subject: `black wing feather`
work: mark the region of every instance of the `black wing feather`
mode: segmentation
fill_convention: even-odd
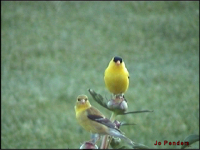
[[[95,115],[88,115],[88,118],[92,120],[102,124],[110,128],[116,129],[116,130],[121,131],[116,128],[116,125],[113,123],[108,119],[101,116]]]

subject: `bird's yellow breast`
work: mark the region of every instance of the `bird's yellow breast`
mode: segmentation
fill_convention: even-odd
[[[76,118],[79,124],[86,130],[92,133],[107,134],[107,127],[103,125],[98,123],[95,121],[90,120],[87,116],[88,115],[87,110],[83,111],[76,112]]]
[[[109,67],[105,70],[105,74],[104,78],[105,84],[109,91],[114,94],[118,94],[123,93],[128,89],[129,83],[129,79],[128,75],[129,76],[128,72],[126,68],[122,66],[107,66]]]

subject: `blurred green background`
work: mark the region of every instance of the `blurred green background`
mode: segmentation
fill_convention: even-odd
[[[89,87],[109,99],[111,95],[105,87],[103,78],[105,69],[113,56],[122,56],[130,73],[130,86],[125,95],[128,101],[129,111],[147,109],[155,111],[151,113],[146,113],[123,116],[119,116],[117,120],[138,124],[134,126],[122,127],[122,131],[135,142],[144,144],[152,148],[180,148],[180,146],[164,145],[164,139],[173,142],[183,141],[189,134],[199,134],[199,2],[106,2],[3,2],[1,4],[1,102],[1,148],[38,148],[42,149],[49,148],[79,148],[82,142],[90,139],[90,134],[81,128],[76,122],[74,108],[76,97],[80,94],[88,94],[91,103],[109,117],[111,113],[96,103],[88,93]],[[197,142],[189,148],[199,148],[199,142]],[[154,146],[155,141],[162,142],[160,146]]]

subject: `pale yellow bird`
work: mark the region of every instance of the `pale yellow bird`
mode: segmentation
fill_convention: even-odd
[[[108,66],[105,71],[104,78],[105,84],[108,90],[115,95],[122,94],[126,92],[129,86],[129,73],[126,67],[125,68],[125,64],[121,57],[117,57],[117,56],[113,58],[112,58]]]
[[[120,130],[116,127],[116,125],[104,116],[99,110],[92,106],[91,105],[86,95],[80,95],[77,97],[77,101],[75,105],[76,118],[78,122],[85,130],[94,134],[107,135],[109,135],[121,138],[128,142],[128,144],[134,145],[133,144],[133,142],[128,138],[122,134]]]

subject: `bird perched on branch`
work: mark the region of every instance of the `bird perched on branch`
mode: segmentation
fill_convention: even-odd
[[[85,130],[90,132],[94,134],[96,133],[102,135],[109,135],[121,138],[128,142],[128,144],[133,145],[133,143],[130,139],[123,135],[119,129],[118,129],[114,123],[113,123],[102,114],[99,110],[92,106],[91,105],[86,95],[79,95],[77,98],[76,104],[75,106],[76,118],[78,122]]]
[[[104,78],[105,84],[108,90],[115,95],[122,94],[126,92],[129,86],[129,73],[126,67],[125,68],[125,64],[121,57],[116,56],[112,58],[108,66],[105,71]]]

